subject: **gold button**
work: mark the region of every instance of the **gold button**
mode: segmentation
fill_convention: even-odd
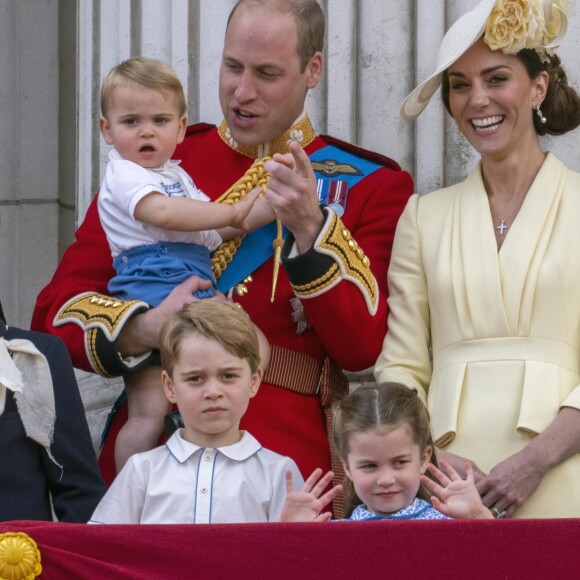
[[[234,290],[236,295],[239,296],[245,296],[248,292],[248,288],[246,284],[242,283],[240,283],[235,286]]]
[[[342,235],[345,240],[350,240],[351,236],[350,232],[349,232],[346,228],[342,230]]]
[[[366,255],[362,258],[362,262],[364,266],[368,268],[370,266],[370,262],[369,258]]]
[[[362,260],[363,260],[365,256],[363,250],[359,247],[356,252],[359,259]]]
[[[355,249],[357,246],[353,239],[349,240],[348,245],[351,250],[355,250]]]

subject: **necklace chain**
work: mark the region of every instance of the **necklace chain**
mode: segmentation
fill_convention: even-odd
[[[526,197],[524,194],[517,204],[510,211],[508,215],[501,219],[494,210],[491,204],[491,199],[490,202],[490,209],[494,222],[495,229],[496,229],[502,237],[505,231],[511,226],[506,224],[507,221],[512,219],[523,203]]]

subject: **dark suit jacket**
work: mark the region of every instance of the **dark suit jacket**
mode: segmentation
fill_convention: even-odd
[[[6,391],[5,411],[0,417],[0,521],[17,519],[52,520],[51,500],[57,519],[67,522],[87,522],[106,489],[99,472],[78,387],[69,354],[62,340],[45,334],[6,327],[5,323],[0,320],[0,336],[7,339],[22,338],[30,340],[47,359],[51,372],[55,395],[56,417],[54,435],[51,451],[60,468],[51,460],[43,447],[27,437],[11,391]]]

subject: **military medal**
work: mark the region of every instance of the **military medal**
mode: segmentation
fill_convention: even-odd
[[[338,180],[317,179],[317,192],[319,200],[321,204],[330,208],[340,217],[344,214],[348,192],[348,184],[346,181]]]

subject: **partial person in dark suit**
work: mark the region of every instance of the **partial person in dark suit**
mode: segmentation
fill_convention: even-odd
[[[105,491],[105,486],[100,474],[70,357],[62,340],[49,335],[7,327],[0,304],[0,416],[0,521],[20,519],[37,520],[57,520],[67,522],[87,522]]]

